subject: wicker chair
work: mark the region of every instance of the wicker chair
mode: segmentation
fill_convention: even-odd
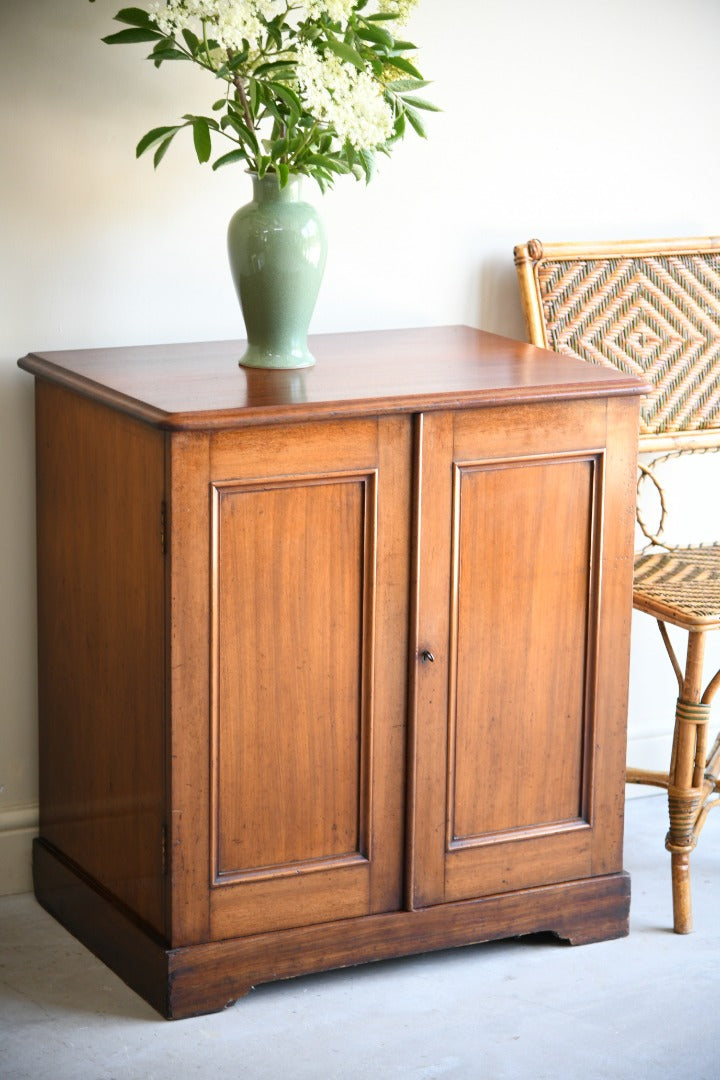
[[[647,481],[659,497],[659,526],[651,528],[640,513],[637,520],[649,544],[635,560],[634,607],[656,618],[679,685],[671,760],[667,774],[629,768],[627,782],[660,786],[668,791],[670,825],[665,844],[671,854],[674,930],[685,934],[692,929],[689,859],[710,809],[720,803],[720,734],[708,752],[711,701],[720,687],[720,670],[706,684],[702,681],[707,633],[720,628],[720,542],[690,548],[664,542],[666,519],[665,497],[657,477],[658,466],[683,453],[720,450],[720,238],[586,244],[541,244],[537,239],[515,248],[515,261],[531,343],[643,376],[654,386],[643,403],[640,433],[641,463],[647,450],[658,455],[639,469],[639,494]],[[668,623],[688,632],[686,667],[679,663],[666,628]],[[714,483],[707,497],[717,503],[720,483]]]

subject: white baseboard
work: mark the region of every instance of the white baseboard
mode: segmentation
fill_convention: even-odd
[[[32,891],[32,841],[38,833],[38,807],[34,804],[0,809],[0,896]]]

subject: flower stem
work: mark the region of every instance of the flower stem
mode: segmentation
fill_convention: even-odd
[[[250,130],[254,130],[254,122],[242,81],[239,75],[235,74],[233,77],[233,82],[239,99],[241,103],[246,124]]]
[[[241,77],[237,72],[233,72],[232,77],[232,82],[236,92],[237,97],[241,104],[245,123],[249,130],[255,131],[255,124]],[[232,61],[234,54],[232,50],[227,50],[229,60]]]
[[[202,18],[203,42],[207,62],[211,70],[215,70],[210,53],[207,32],[207,20]]]
[[[293,157],[293,161],[287,161],[288,165],[297,164],[302,153],[312,141],[318,130],[318,125],[314,123],[312,127],[301,144],[296,150]]]

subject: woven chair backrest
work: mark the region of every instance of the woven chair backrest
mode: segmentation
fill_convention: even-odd
[[[640,432],[642,444],[720,445],[720,238],[701,239],[588,245],[570,244],[541,244],[537,239],[515,249],[515,258],[531,343],[644,377],[654,388],[643,401]]]

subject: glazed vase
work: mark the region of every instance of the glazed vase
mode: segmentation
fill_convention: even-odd
[[[289,369],[309,367],[316,363],[308,348],[307,335],[325,267],[327,245],[323,223],[315,207],[301,198],[301,177],[291,177],[286,186],[280,189],[276,174],[267,174],[261,178],[253,174],[253,199],[234,214],[228,226],[228,252],[232,276],[244,319],[248,347],[239,362],[244,367],[270,369]]]

